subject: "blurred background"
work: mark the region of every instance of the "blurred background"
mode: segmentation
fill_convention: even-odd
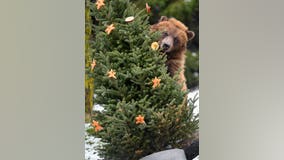
[[[145,4],[148,3],[150,7],[151,5],[150,25],[158,22],[161,16],[174,17],[184,23],[190,30],[195,32],[195,37],[192,41],[188,42],[187,49],[188,49],[187,53],[186,66],[185,74],[187,81],[187,85],[189,89],[194,89],[198,87],[199,83],[199,0],[150,0],[152,1],[146,0],[129,0],[137,5],[141,9],[145,8]]]

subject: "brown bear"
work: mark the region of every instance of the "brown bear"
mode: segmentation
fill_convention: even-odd
[[[157,24],[152,25],[151,27],[151,31],[159,31],[163,34],[162,35],[158,42],[162,52],[166,54],[167,56],[166,66],[168,67],[168,71],[169,73],[172,77],[177,73],[179,73],[179,81],[178,81],[182,86],[182,90],[187,90],[186,81],[184,74],[184,70],[185,60],[186,56],[185,55],[187,47],[187,43],[188,41],[193,39],[195,35],[194,32],[188,30],[188,29],[183,23],[179,21],[174,18],[168,18],[164,16],[162,16]]]

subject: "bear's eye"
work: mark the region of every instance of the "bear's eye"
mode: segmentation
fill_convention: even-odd
[[[166,32],[162,32],[162,36],[164,37],[168,36],[168,33]]]
[[[177,44],[179,41],[177,37],[174,37],[174,44]]]

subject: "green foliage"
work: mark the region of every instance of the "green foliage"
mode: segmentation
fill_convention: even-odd
[[[192,86],[189,88],[193,88],[199,85],[199,54],[195,52],[191,52],[188,50],[186,54],[187,57],[186,60],[187,67],[185,69],[185,73],[187,81],[186,80],[187,86]]]
[[[176,147],[181,147],[183,140],[190,138],[192,133],[198,128],[198,121],[192,114],[193,104],[188,102],[185,98],[187,93],[181,91],[181,87],[177,82],[177,77],[172,78],[168,75],[165,63],[166,59],[165,55],[151,49],[152,42],[157,41],[161,33],[150,33],[149,17],[144,9],[138,9],[127,0],[113,0],[111,1],[105,1],[105,6],[98,10],[93,2],[86,3],[91,10],[92,19],[97,21],[92,25],[93,37],[90,41],[91,56],[98,62],[93,72],[88,67],[86,70],[87,75],[94,78],[94,92],[96,95],[94,102],[104,107],[103,112],[96,111],[93,115],[93,119],[99,122],[103,129],[96,132],[92,129],[91,133],[102,140],[103,144],[99,149],[99,153],[105,160],[135,160],[154,152]],[[160,86],[153,88],[152,80],[155,76],[161,79]],[[144,117],[145,123],[140,124],[136,124],[135,118],[140,114]],[[109,35],[104,31],[109,24],[114,24],[115,28]],[[112,69],[116,72],[116,78],[110,78],[107,73]],[[134,16],[135,18],[133,22],[125,22],[125,17]]]

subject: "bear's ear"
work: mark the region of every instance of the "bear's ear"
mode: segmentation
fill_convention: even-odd
[[[158,21],[160,22],[169,20],[167,19],[169,18],[165,16],[161,16],[160,20]]]
[[[150,26],[150,31],[154,31],[158,30],[158,25],[156,24]]]
[[[188,39],[189,41],[193,39],[195,37],[195,33],[192,31],[187,30],[186,32],[188,37]]]

